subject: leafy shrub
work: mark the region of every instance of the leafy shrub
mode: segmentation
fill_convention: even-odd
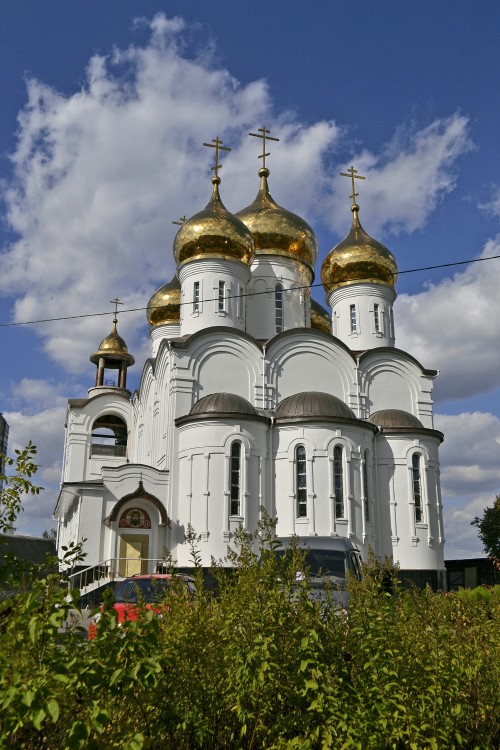
[[[497,748],[500,743],[500,598],[498,591],[449,594],[402,590],[390,565],[372,564],[362,582],[350,581],[350,613],[337,611],[334,600],[318,603],[308,596],[307,581],[297,582],[295,572],[301,565],[297,549],[291,561],[277,559],[273,552],[273,524],[264,520],[259,530],[260,553],[253,554],[253,539],[242,531],[231,554],[232,575],[215,565],[218,596],[203,590],[201,570],[196,571],[198,594],[193,602],[180,591],[166,593],[170,611],[161,618],[144,609],[137,620],[119,628],[114,611],[108,606],[99,622],[97,638],[87,643],[78,627],[63,628],[71,610],[78,610],[78,591],[68,601],[56,575],[33,581],[33,588],[0,604],[0,747],[15,748],[163,750],[238,748],[353,748],[366,749],[439,748]]]

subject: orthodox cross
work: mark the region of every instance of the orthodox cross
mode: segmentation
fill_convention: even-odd
[[[182,226],[185,222],[187,219],[187,217],[185,215],[178,220],[179,221],[173,220],[172,223],[174,224]]]
[[[262,128],[258,128],[258,133],[249,133],[250,136],[261,138],[263,142],[263,152],[257,157],[263,159],[262,167],[266,169],[266,165],[265,161],[266,157],[270,155],[270,152],[266,153],[266,140],[275,141],[279,141],[279,138],[269,136],[270,131],[264,127]]]
[[[356,199],[360,194],[355,192],[355,179],[361,179],[365,181],[366,177],[357,174],[357,171],[352,165],[351,168],[346,170],[346,173],[340,173],[340,176],[351,177],[352,183],[352,194],[350,197],[353,201],[353,205],[357,204],[356,203]]]
[[[122,305],[125,303],[121,302],[117,296],[115,299],[110,301],[111,304],[114,304],[115,308],[114,313],[114,321],[117,322],[117,319],[118,305]]]
[[[219,151],[231,151],[231,148],[223,146],[223,142],[217,137],[212,139],[212,143],[203,143],[203,146],[215,148],[215,166],[211,167],[211,171],[215,171],[215,176],[218,177],[218,171],[223,166],[219,162]]]

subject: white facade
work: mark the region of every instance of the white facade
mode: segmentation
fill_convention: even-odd
[[[144,365],[139,390],[131,397],[127,390],[111,386],[90,389],[89,398],[69,401],[61,493],[56,508],[59,546],[84,539],[87,566],[114,561],[119,573],[153,572],[163,558],[182,568],[192,565],[186,535],[190,526],[200,536],[199,547],[203,565],[210,566],[212,557],[222,560],[238,526],[254,530],[264,508],[278,520],[278,535],[341,535],[355,541],[366,560],[370,546],[379,557],[391,556],[404,570],[439,576],[444,569],[438,448],[443,436],[432,428],[432,385],[437,372],[424,369],[412,356],[394,347],[393,286],[374,282],[342,286],[327,294],[333,313],[333,333],[311,328],[309,289],[313,275],[308,264],[268,252],[264,255],[256,254],[250,263],[221,256],[183,260],[178,273],[181,289],[180,322],[156,325],[151,329],[152,355]],[[356,312],[356,330],[352,330],[352,307]]]

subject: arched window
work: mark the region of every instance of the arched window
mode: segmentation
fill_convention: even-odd
[[[300,445],[295,448],[295,473],[296,495],[296,512],[298,518],[302,518],[307,517],[307,488],[306,465],[306,452],[304,446]]]
[[[421,462],[421,455],[415,452],[412,457],[412,475],[413,497],[415,512],[415,520],[417,523],[422,522],[423,518],[422,489],[421,480],[421,470],[420,466]]]
[[[335,518],[344,518],[344,493],[343,470],[343,448],[337,444],[334,449],[334,486],[335,508]]]
[[[241,516],[241,442],[235,440],[231,447],[230,474],[230,516]]]
[[[100,417],[94,422],[92,430],[91,447],[91,455],[112,456],[125,457],[127,444],[127,425],[122,419],[113,415],[105,415]]]
[[[278,283],[275,287],[275,323],[276,333],[282,332],[284,327],[284,321],[283,298],[283,288],[282,284]]]

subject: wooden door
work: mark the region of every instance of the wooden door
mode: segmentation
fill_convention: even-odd
[[[120,539],[119,564],[118,568],[120,577],[130,577],[134,575],[143,574],[147,573],[147,559],[149,556],[149,539],[148,535],[132,534],[123,534]]]

